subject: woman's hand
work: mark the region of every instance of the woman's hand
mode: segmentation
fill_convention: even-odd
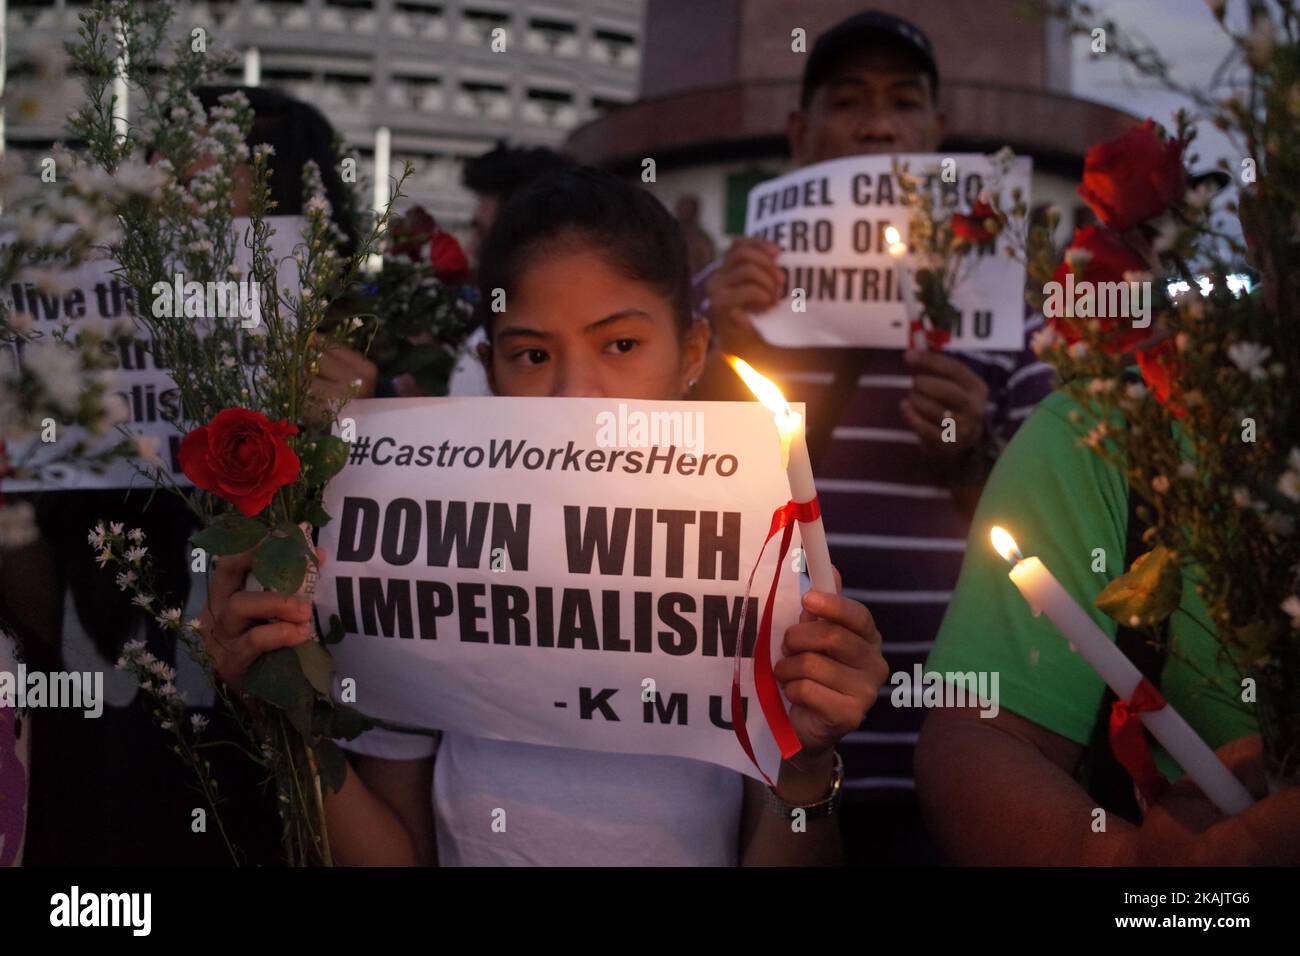
[[[308,600],[297,596],[286,597],[274,591],[250,591],[244,589],[245,577],[252,568],[253,552],[248,552],[217,558],[208,596],[208,602],[200,618],[200,627],[205,647],[219,676],[231,687],[238,690],[249,667],[260,655],[280,647],[294,646],[311,638],[312,603]],[[323,562],[325,553],[317,548],[317,558]]]
[[[774,667],[774,675],[790,703],[790,719],[809,759],[829,752],[844,735],[857,729],[890,673],[881,651],[881,637],[866,606],[837,594],[809,590],[804,596],[800,622],[787,629],[782,649],[784,656]],[[837,592],[842,589],[838,571],[835,575]]]

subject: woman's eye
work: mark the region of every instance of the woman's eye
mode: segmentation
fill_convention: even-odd
[[[621,354],[625,354],[631,351],[639,344],[637,340],[629,338],[624,338],[612,341],[608,347],[614,350]]]
[[[532,349],[525,349],[511,356],[512,361],[517,362],[521,362],[528,365],[540,365],[545,363],[549,357],[545,350],[534,348]]]

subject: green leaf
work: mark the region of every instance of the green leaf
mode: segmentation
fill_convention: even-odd
[[[256,546],[267,534],[269,530],[267,526],[251,518],[238,514],[225,514],[216,517],[208,526],[194,535],[191,540],[194,545],[203,549],[211,555],[230,555],[246,551]]]
[[[296,654],[302,671],[316,691],[323,696],[329,697],[332,691],[334,669],[331,654],[318,641],[306,641],[291,648]]]
[[[340,748],[329,739],[322,739],[312,746],[322,787],[333,792],[340,791],[345,781],[348,764],[347,760]]]
[[[308,563],[312,558],[305,539],[295,527],[287,531],[280,529],[262,541],[255,553],[252,572],[261,584],[286,596],[295,594],[301,585],[306,573]]]
[[[341,641],[344,637],[346,632],[343,627],[341,619],[338,614],[330,615],[328,629],[326,633],[321,636],[321,642],[326,645],[332,645]]]
[[[315,528],[319,528],[323,527],[331,521],[331,516],[325,509],[319,500],[313,499],[305,505],[303,517],[308,522]]]
[[[313,717],[313,727],[318,736],[335,739],[353,739],[365,731],[378,725],[375,721],[354,708],[337,702],[317,700]]]
[[[339,437],[331,435],[322,435],[310,438],[300,447],[299,456],[302,468],[302,478],[307,487],[318,487],[324,485],[342,469],[347,461],[350,446]]]
[[[313,707],[316,697],[316,692],[300,666],[298,657],[291,648],[281,647],[259,656],[249,668],[244,679],[243,689],[247,694],[285,713],[293,727],[305,737],[310,737]]]
[[[1096,606],[1123,626],[1153,625],[1167,619],[1179,605],[1182,593],[1182,577],[1176,558],[1162,544],[1136,559],[1127,573],[1110,582],[1096,599]]]

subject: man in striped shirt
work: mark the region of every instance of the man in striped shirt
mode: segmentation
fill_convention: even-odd
[[[776,245],[756,238],[738,238],[717,265],[701,277],[704,310],[714,326],[716,353],[694,397],[738,401],[751,398],[719,356],[725,351],[742,355],[778,382],[788,399],[807,403],[809,441],[834,564],[842,575],[844,593],[868,605],[884,638],[884,652],[893,672],[909,675],[926,660],[960,570],[970,517],[993,460],[1031,410],[1053,387],[1052,371],[1027,348],[1018,353],[933,353],[878,349],[774,348],[756,334],[751,317],[776,305],[783,287]],[[937,152],[944,131],[937,105],[938,72],[928,38],[911,23],[889,14],[866,12],[850,17],[817,38],[806,64],[799,107],[790,114],[787,131],[792,154],[798,166],[854,155]],[[850,862],[927,862],[934,858],[914,797],[913,752],[922,717],[920,706],[892,707],[890,685],[859,731],[841,742],[846,771],[843,829]],[[944,418],[956,423],[956,442],[941,441]],[[1042,324],[1036,317],[1026,324],[1027,338]]]

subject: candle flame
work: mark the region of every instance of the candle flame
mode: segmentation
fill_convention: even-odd
[[[991,539],[994,547],[1004,560],[1014,563],[1024,558],[1015,540],[1011,534],[1000,526],[994,526],[991,530]]]
[[[725,358],[761,404],[776,415],[788,414],[792,411],[776,384],[759,373],[743,359],[729,355]]]
[[[902,242],[902,238],[898,229],[891,225],[886,228],[885,233],[885,238],[888,244],[888,251],[891,256],[896,257],[900,257],[906,253],[907,249],[906,245]]]

